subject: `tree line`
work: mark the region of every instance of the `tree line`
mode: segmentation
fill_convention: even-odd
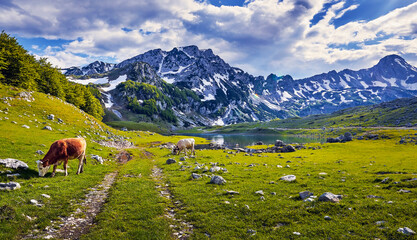
[[[103,119],[104,111],[98,98],[100,94],[94,88],[75,83],[68,81],[62,73],[44,58],[37,59],[21,46],[15,38],[2,31],[0,35],[0,82],[4,84],[53,95],[74,105],[100,120]]]

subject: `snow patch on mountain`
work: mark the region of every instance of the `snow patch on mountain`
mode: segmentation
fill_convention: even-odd
[[[88,85],[89,83],[98,84],[104,84],[108,82],[109,81],[107,77],[103,78],[97,78],[81,79],[76,79],[69,77],[68,78],[69,82],[70,81],[84,85]]]
[[[102,88],[103,91],[107,92],[116,88],[117,85],[121,83],[126,81],[127,79],[127,75],[121,75],[123,76],[119,76],[116,80],[109,81],[110,85],[111,86]]]

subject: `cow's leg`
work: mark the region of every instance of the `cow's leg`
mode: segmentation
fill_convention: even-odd
[[[54,164],[53,167],[53,171],[51,177],[54,177],[55,175],[56,170],[57,166],[57,165]]]
[[[84,157],[84,153],[77,159],[79,159],[79,163],[77,173],[77,175],[83,172],[83,167]]]
[[[195,157],[195,152],[194,143],[192,146],[192,153]]]
[[[86,165],[86,160],[85,153],[83,153],[81,157],[80,163],[81,161],[81,167],[80,172],[81,174],[84,170],[84,162]]]
[[[67,168],[68,162],[68,158],[67,158],[65,159],[64,160],[63,167],[65,172],[65,176],[68,176]]]

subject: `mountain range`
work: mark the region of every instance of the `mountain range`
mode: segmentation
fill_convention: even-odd
[[[278,118],[316,114],[329,113],[349,107],[379,103],[400,98],[417,96],[417,68],[409,64],[400,56],[390,55],[383,58],[373,67],[356,71],[346,69],[340,72],[332,71],[307,78],[294,80],[290,75],[280,76],[271,73],[268,77],[250,75],[241,69],[231,66],[209,49],[204,50],[194,46],[173,48],[170,52],[159,49],[152,50],[115,64],[96,61],[82,68],[74,67],[63,69],[69,80],[84,84],[94,83],[101,89],[105,106],[124,120],[134,120],[129,114],[132,110],[132,100],[137,101],[140,110],[146,102],[154,97],[157,110],[148,115],[152,118],[158,118],[158,114],[169,110],[176,117],[175,126],[182,127],[205,125],[221,125],[249,121],[262,121]],[[155,87],[160,93],[157,98],[155,94],[144,94],[146,90],[137,87],[115,86],[130,79],[136,84],[149,85]],[[168,99],[176,99],[173,103]],[[160,97],[162,93],[166,98]]]

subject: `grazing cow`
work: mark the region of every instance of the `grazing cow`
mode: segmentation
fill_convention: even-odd
[[[174,148],[172,152],[173,154],[177,155],[182,151],[186,152],[185,153],[186,156],[187,154],[187,149],[191,149],[191,152],[194,156],[195,154],[195,148],[194,150],[195,141],[193,138],[189,138],[187,139],[183,139],[179,140],[175,147]]]
[[[54,165],[53,170],[52,177],[55,176],[56,168],[59,165],[63,162],[64,164],[65,176],[69,175],[68,174],[67,169],[68,160],[73,159],[79,159],[79,164],[77,174],[82,173],[83,171],[83,164],[86,163],[86,159],[85,155],[86,151],[86,143],[85,139],[81,138],[68,138],[55,141],[51,146],[49,150],[43,159],[36,161],[38,166],[39,176],[43,177],[48,171],[51,165]]]

